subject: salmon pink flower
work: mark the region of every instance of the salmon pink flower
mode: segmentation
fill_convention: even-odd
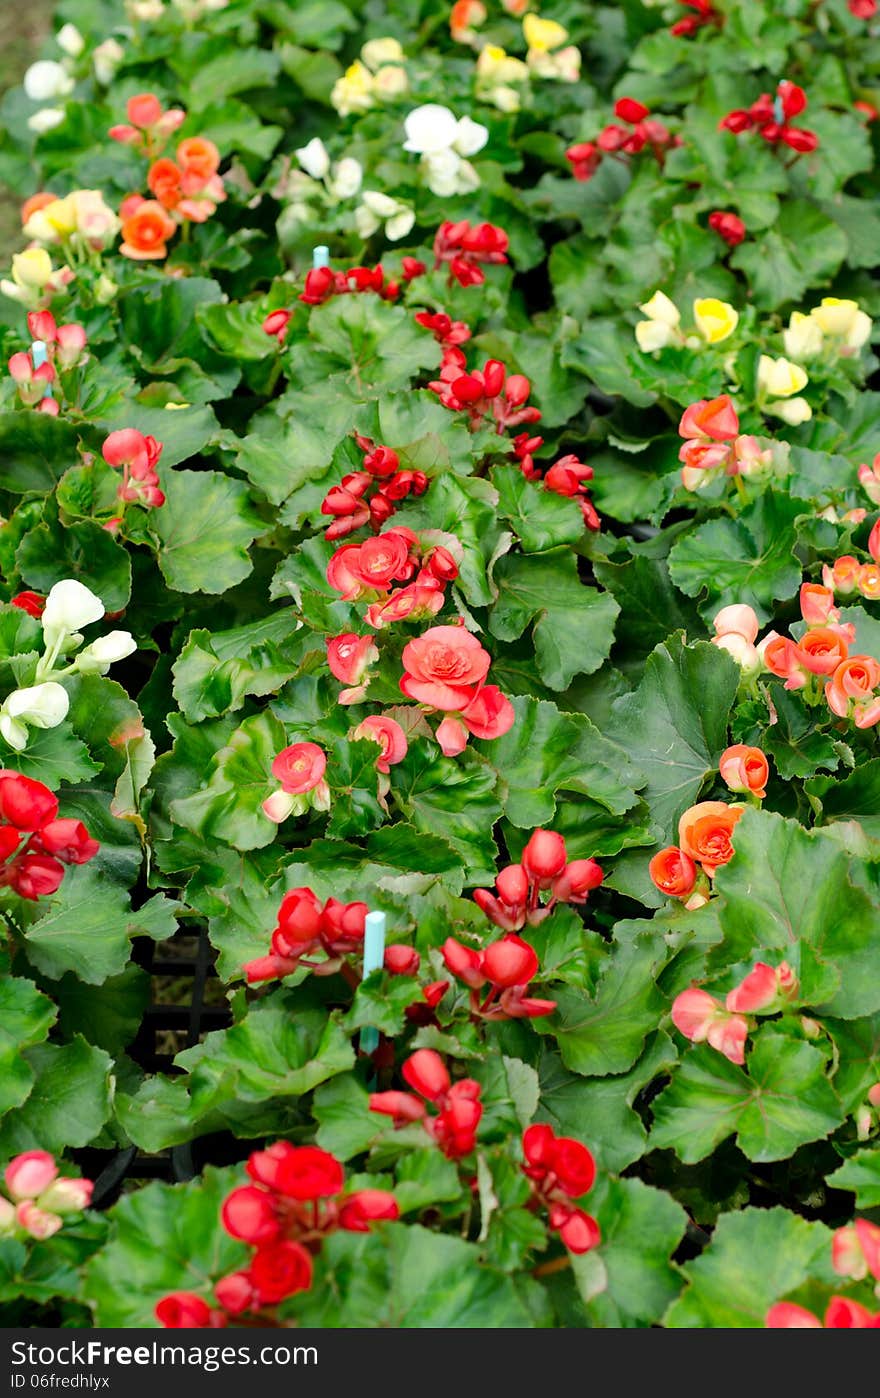
[[[356,739],[367,739],[377,743],[380,750],[376,763],[379,773],[388,774],[391,766],[401,762],[406,755],[408,748],[406,735],[400,724],[386,715],[372,715],[364,719],[354,730],[352,736]]]
[[[839,622],[840,616],[839,609],[834,607],[834,593],[832,589],[817,584],[803,583],[800,589],[799,598],[802,616],[807,625],[820,627]]]
[[[744,1061],[744,1048],[748,1030],[748,1023],[742,1015],[728,1012],[709,994],[695,986],[678,995],[673,1003],[671,1015],[675,1027],[689,1040],[696,1043],[706,1042],[735,1064],[742,1065]]]
[[[311,742],[295,743],[284,749],[272,760],[272,773],[280,783],[283,790],[291,794],[302,794],[311,790],[321,781],[326,767],[326,756],[319,746]]]
[[[859,560],[850,555],[845,555],[836,559],[833,566],[823,565],[823,584],[836,594],[848,595],[856,591],[858,586],[858,579],[861,567]]]
[[[119,249],[121,254],[134,260],[161,260],[167,256],[167,242],[176,230],[176,225],[159,202],[143,200],[135,211],[122,219],[122,242]]]
[[[858,728],[865,728],[873,726],[880,721],[880,700],[875,692],[880,684],[880,664],[872,657],[865,655],[854,655],[843,661],[835,670],[830,680],[825,685],[825,699],[833,713],[843,718],[851,717]]]
[[[766,756],[757,748],[741,744],[735,744],[724,751],[719,760],[719,771],[722,779],[732,792],[748,792],[762,800],[766,795],[766,785],[769,775],[769,767]]]
[[[758,962],[740,984],[727,995],[725,1003],[728,1010],[739,1013],[774,1012],[797,997],[800,983],[788,963],[784,961],[774,968],[763,962]]]
[[[404,673],[400,681],[400,688],[407,697],[436,709],[455,712],[464,709],[473,699],[489,668],[490,658],[475,636],[460,626],[437,626],[407,644],[402,655]]]

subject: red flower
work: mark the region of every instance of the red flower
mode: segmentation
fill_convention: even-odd
[[[11,599],[11,605],[15,606],[37,619],[41,618],[45,605],[46,599],[44,595],[31,591],[23,591]]]
[[[347,1231],[368,1232],[371,1222],[383,1220],[397,1220],[400,1215],[399,1207],[393,1195],[385,1190],[367,1188],[355,1192],[342,1202],[339,1214],[339,1226]]]
[[[403,1064],[402,1074],[407,1084],[430,1102],[436,1102],[447,1094],[450,1088],[450,1080],[448,1072],[439,1054],[429,1049],[418,1049]]]
[[[0,769],[0,815],[7,822],[22,831],[35,831],[58,817],[58,799],[44,784],[21,774]]]
[[[225,1318],[211,1309],[203,1298],[192,1292],[173,1292],[162,1298],[155,1306],[154,1313],[158,1321],[166,1328],[207,1328],[225,1324]]]
[[[221,1212],[222,1225],[232,1237],[257,1245],[272,1241],[280,1235],[281,1227],[271,1196],[264,1190],[255,1186],[243,1186],[232,1191],[224,1201]]]
[[[555,877],[561,874],[566,864],[566,850],[564,838],[557,833],[540,829],[533,832],[523,852],[522,865],[529,879],[536,881],[539,887],[549,887]]]
[[[298,1200],[313,1200],[337,1194],[344,1187],[344,1171],[340,1162],[328,1152],[315,1146],[290,1147],[279,1162],[274,1184],[274,1188],[284,1196]]]
[[[708,225],[714,231],[731,247],[736,246],[746,238],[746,227],[743,221],[736,215],[729,212],[715,211],[709,214]]]
[[[248,1273],[261,1304],[274,1304],[297,1292],[309,1289],[312,1282],[313,1268],[312,1259],[304,1247],[296,1242],[285,1240],[259,1248],[252,1259]]]

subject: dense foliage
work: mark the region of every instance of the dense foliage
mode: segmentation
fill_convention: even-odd
[[[3,381],[0,385],[0,914],[3,918],[0,1137],[8,1198],[0,1200],[0,1294],[5,1324],[593,1327],[877,1326],[880,1253],[880,393],[871,388],[880,242],[875,156],[880,84],[880,15],[873,0],[546,0],[370,0],[59,0],[56,37],[1,106],[0,177],[22,198],[23,241],[2,284]],[[214,1027],[155,1072],[142,1038],[153,943],[166,943],[164,992],[188,997],[173,962],[198,936],[214,961]],[[371,912],[386,915],[385,960],[370,953]]]

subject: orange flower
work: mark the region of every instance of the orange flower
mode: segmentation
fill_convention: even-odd
[[[184,174],[195,176],[205,183],[217,172],[220,162],[220,152],[214,143],[202,137],[192,137],[181,142],[177,149],[177,159]]]
[[[835,560],[833,566],[823,565],[823,584],[833,591],[839,593],[848,594],[856,590],[858,583],[858,576],[862,565],[854,556],[844,555]]]
[[[144,201],[122,224],[122,243],[119,250],[121,254],[135,260],[157,260],[167,256],[167,240],[175,233],[176,226],[158,201]]]
[[[175,209],[181,197],[181,171],[172,159],[163,157],[153,162],[150,168],[147,179],[148,187],[160,204],[167,210]]]
[[[730,789],[735,792],[749,792],[761,799],[766,796],[766,785],[769,775],[769,765],[766,757],[760,749],[742,744],[736,744],[726,748],[719,761],[720,775]]]
[[[817,627],[809,630],[804,634],[796,648],[798,662],[813,674],[831,675],[848,656],[848,644],[833,628]]]
[[[726,864],[733,856],[734,850],[731,840],[733,830],[745,807],[717,801],[705,801],[692,806],[682,816],[679,823],[679,841],[682,851],[701,864],[707,875],[712,878],[717,867]]]
[[[858,576],[858,589],[862,596],[874,600],[880,598],[880,565],[873,563],[861,566]]]
[[[676,846],[668,846],[654,855],[649,864],[649,875],[658,890],[670,897],[687,898],[693,890],[696,880],[696,866],[691,858]]]
[[[60,196],[46,191],[42,191],[34,194],[26,200],[21,209],[21,221],[23,226],[28,222],[32,214],[46,207],[57,200]]]

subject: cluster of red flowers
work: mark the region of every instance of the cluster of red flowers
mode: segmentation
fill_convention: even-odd
[[[533,459],[533,455],[543,444],[543,438],[531,436],[525,431],[514,438],[514,455],[524,475],[530,480],[541,481],[545,488],[564,497],[577,499],[586,527],[598,531],[601,522],[588,492],[588,485],[594,474],[592,467],[580,461],[576,455],[568,454],[558,459],[542,477],[540,469]]]
[[[333,540],[343,537],[368,524],[378,533],[382,526],[396,511],[397,504],[411,494],[419,497],[428,489],[428,478],[423,471],[401,470],[397,452],[387,446],[375,444],[373,440],[356,433],[354,438],[364,455],[363,470],[347,474],[338,485],[330,490],[321,505],[321,514],[333,516],[333,521],[325,531],[325,538]],[[366,493],[373,486],[372,498],[366,499]]]
[[[810,130],[792,125],[792,119],[804,111],[807,105],[807,97],[802,88],[785,79],[779,82],[775,96],[764,92],[749,109],[736,109],[727,114],[718,125],[720,129],[727,130],[737,135],[747,131],[757,130],[765,141],[774,146],[783,143],[798,154],[815,151],[819,143],[817,135]]]
[[[87,343],[86,331],[79,324],[71,323],[58,326],[50,311],[31,311],[27,317],[28,330],[33,340],[42,341],[45,348],[45,359],[41,364],[35,365],[32,351],[14,353],[8,361],[9,372],[17,387],[20,400],[26,405],[56,417],[60,412],[59,402],[45,390],[57,382],[60,375],[82,364]]]
[[[758,1013],[774,1014],[790,1006],[797,998],[800,989],[798,980],[788,963],[783,960],[777,968],[761,962],[756,963],[740,984],[727,994],[724,1006],[706,991],[694,986],[680,993],[672,1004],[671,1017],[676,1027],[688,1040],[698,1043],[705,1042],[737,1065],[743,1065],[746,1040],[751,1026],[745,1015]]]
[[[178,108],[163,111],[160,101],[154,94],[146,93],[131,98],[127,105],[128,124],[111,127],[109,135],[146,155],[152,161],[147,176],[147,185],[154,198],[146,199],[137,193],[128,196],[121,205],[122,233],[121,253],[135,260],[156,260],[166,257],[168,240],[182,223],[206,221],[226,197],[222,178],[219,173],[220,153],[215,144],[204,137],[191,137],[178,143],[175,159],[160,154],[170,137],[185,119],[185,112]]]
[[[474,899],[485,914],[494,924],[509,932],[517,931],[526,925],[536,925],[549,915],[557,903],[584,904],[590,892],[601,885],[604,875],[598,863],[592,859],[581,859],[568,862],[564,837],[555,832],[538,829],[533,832],[523,851],[521,862],[509,865],[497,875],[494,893],[486,889],[475,889]],[[549,890],[551,898],[542,905],[540,894]]]
[[[87,863],[98,853],[99,843],[90,837],[85,825],[76,819],[58,817],[59,799],[42,783],[12,771],[0,770],[0,881],[0,887],[9,887],[19,896],[31,900],[54,893],[62,883],[66,865]]]
[[[430,330],[436,340],[444,349],[454,347],[463,343],[470,339],[472,333],[470,327],[463,321],[453,321],[445,312],[430,312],[424,311],[416,313],[414,318],[417,323],[424,328]]]
[[[467,1155],[474,1149],[477,1130],[483,1110],[480,1100],[481,1086],[474,1079],[464,1078],[452,1084],[446,1066],[438,1053],[430,1049],[418,1049],[404,1062],[401,1075],[414,1092],[388,1091],[370,1093],[369,1110],[393,1117],[395,1127],[421,1121],[426,1130],[448,1158],[455,1160]],[[425,1101],[437,1108],[437,1115],[428,1116]]]
[[[485,280],[483,265],[506,264],[509,240],[503,229],[487,222],[472,226],[466,219],[456,222],[446,221],[440,225],[434,239],[435,270],[446,264],[449,270],[448,285],[458,282],[463,287],[481,285]]]
[[[561,1240],[571,1253],[584,1254],[601,1242],[600,1229],[595,1219],[570,1202],[591,1191],[597,1172],[594,1159],[588,1148],[573,1138],[556,1136],[550,1125],[536,1124],[524,1130],[522,1143],[525,1160],[522,1169],[532,1186],[531,1208],[546,1207],[551,1228],[558,1230]]]
[[[124,502],[135,502],[149,508],[163,506],[166,497],[160,486],[156,468],[164,446],[152,436],[145,436],[135,429],[127,428],[113,432],[105,440],[102,447],[102,458],[112,467],[122,469],[123,479],[117,490],[118,498]]]
[[[272,933],[270,954],[245,963],[243,969],[250,984],[292,975],[302,964],[322,976],[339,971],[346,955],[360,951],[363,943],[367,905],[359,902],[344,904],[331,897],[323,904],[309,887],[299,887],[286,894],[279,907],[276,926]],[[322,952],[325,959],[316,961],[304,959]]]
[[[538,956],[530,945],[514,934],[508,934],[481,951],[466,947],[450,936],[442,947],[443,960],[448,970],[470,989],[471,1014],[477,1019],[502,1020],[514,1018],[536,1018],[553,1012],[557,1002],[527,997],[529,983],[539,970]],[[479,993],[488,985],[488,993],[483,996]]]
[[[262,1314],[294,1294],[312,1287],[313,1260],[325,1239],[339,1229],[366,1233],[374,1221],[399,1219],[399,1207],[389,1191],[369,1188],[346,1192],[344,1167],[333,1155],[315,1146],[297,1146],[281,1141],[251,1155],[245,1168],[253,1183],[233,1189],[222,1204],[221,1221],[227,1233],[255,1248],[248,1266],[222,1277],[213,1286],[217,1307],[195,1292],[174,1292],[162,1298],[155,1307],[155,1316],[165,1328],[220,1328],[239,1316]]]
[[[671,134],[665,124],[650,117],[649,108],[632,98],[624,97],[615,102],[614,115],[627,126],[611,123],[604,127],[595,140],[577,143],[565,151],[575,179],[582,182],[591,179],[607,154],[620,161],[648,150],[662,168],[667,151],[682,144],[681,137]]]
[[[835,1295],[830,1298],[823,1322],[814,1313],[795,1303],[779,1302],[770,1307],[765,1318],[766,1328],[880,1328],[880,1311],[872,1312],[863,1304],[846,1297]],[[859,1282],[869,1275],[880,1284],[880,1226],[860,1217],[851,1225],[836,1229],[832,1239],[832,1267],[840,1275]]]
[[[379,295],[381,299],[393,301],[401,294],[401,283],[407,283],[426,272],[425,264],[409,256],[403,256],[400,278],[387,280],[382,265],[371,268],[361,266],[335,272],[329,267],[314,268],[307,273],[303,291],[298,299],[308,305],[321,305],[336,295],[369,292]],[[278,333],[277,329],[271,330],[265,321],[262,328],[268,333]],[[274,317],[285,313],[289,320],[290,312],[273,312]]]
[[[684,5],[695,13],[684,16],[672,25],[669,32],[676,37],[690,36],[706,25],[715,24],[721,27],[724,22],[724,15],[713,7],[712,0],[678,0]]]
[[[372,597],[364,618],[371,627],[381,629],[397,621],[425,619],[438,613],[443,606],[445,586],[458,576],[458,564],[448,549],[440,545],[424,545],[412,530],[401,526],[386,531],[359,544],[345,544],[335,551],[327,567],[327,579],[331,587],[340,593],[344,602]],[[351,653],[351,667],[347,657],[338,656],[339,668],[334,670],[336,677],[348,684],[357,683],[361,674],[355,675],[353,667],[365,665],[368,648],[365,644],[362,653]],[[406,586],[391,591],[393,581],[403,582]]]
[[[807,628],[798,641],[771,631],[761,643],[760,651],[766,668],[785,681],[785,689],[816,688],[823,683],[825,699],[832,713],[843,719],[852,719],[858,729],[872,727],[880,721],[880,663],[871,655],[849,654],[849,647],[855,638],[855,626],[840,623],[840,611],[834,605],[834,589],[829,586],[805,584],[800,589],[801,613]],[[839,587],[839,580],[832,569],[826,573],[826,580]],[[875,525],[875,532],[880,540],[880,529]]]
[[[525,405],[531,389],[529,378],[521,374],[509,374],[504,364],[497,360],[487,360],[482,370],[468,372],[464,353],[454,345],[443,350],[439,379],[431,382],[428,387],[437,394],[442,404],[451,410],[466,412],[471,430],[485,426],[487,418],[494,421],[498,435],[519,424],[540,420],[541,414],[537,408]]]

